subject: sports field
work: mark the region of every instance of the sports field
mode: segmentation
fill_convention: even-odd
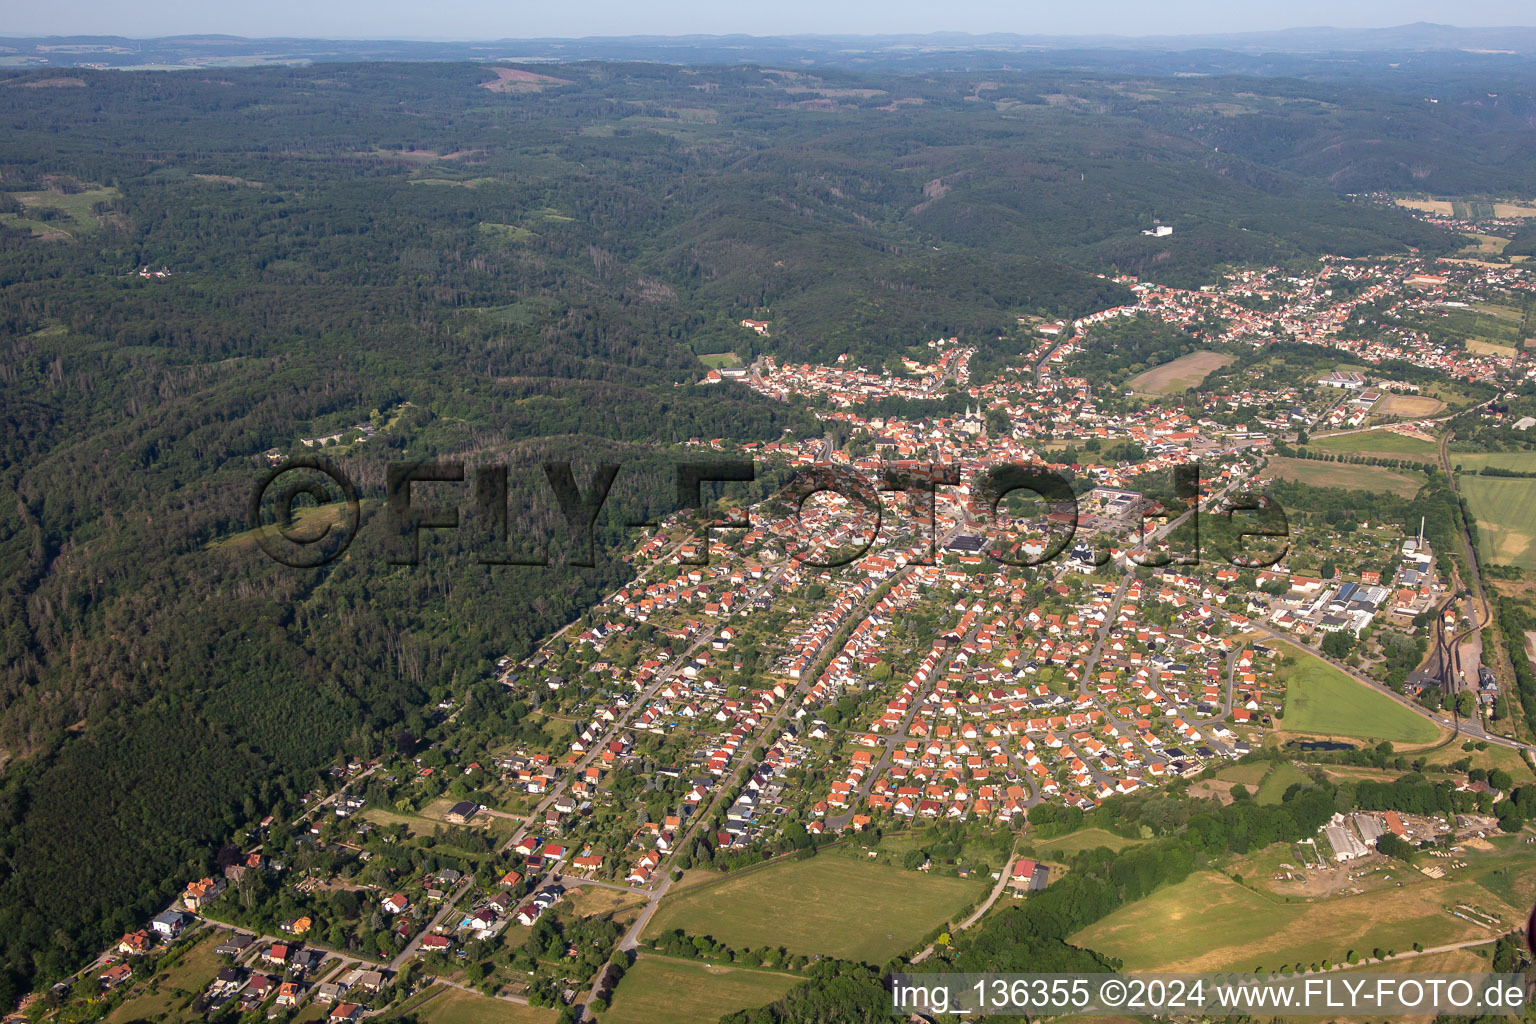
[[[1457,476],[1457,485],[1477,523],[1477,537],[1480,557],[1489,563],[1513,565],[1528,569],[1536,568],[1536,479],[1488,477],[1463,473]]]
[[[1432,722],[1386,696],[1353,679],[1316,656],[1293,645],[1280,643],[1281,652],[1294,658],[1295,662],[1277,670],[1286,687],[1282,728],[1286,731],[1421,744],[1432,742],[1440,732]]]
[[[720,883],[696,887],[665,899],[645,932],[647,938],[676,928],[694,936],[710,936],[735,948],[773,946],[804,954],[820,953],[878,964],[903,951],[981,896],[992,880],[932,876],[891,866],[865,863],[848,856],[825,854],[733,876]]]
[[[1324,462],[1314,460],[1271,457],[1267,464],[1268,470],[1279,479],[1294,481],[1318,487],[1330,487],[1391,493],[1406,498],[1415,495],[1423,483],[1423,477],[1415,471],[1394,470],[1382,467]]]
[[[1161,396],[1179,392],[1198,385],[1212,372],[1235,361],[1234,357],[1217,352],[1194,352],[1146,371],[1128,381],[1126,387],[1138,393]]]
[[[710,1021],[728,1013],[773,1002],[802,979],[789,974],[683,961],[644,955],[626,972],[612,998],[610,1009],[600,1015],[604,1024],[662,1024],[673,1021]]]
[[[1396,459],[1418,459],[1431,462],[1437,455],[1437,449],[1434,443],[1387,430],[1370,430],[1312,438],[1306,446],[1320,451],[1354,454]]]
[[[1311,903],[1288,903],[1255,892],[1216,872],[1202,872],[1123,908],[1070,937],[1072,943],[1123,959],[1126,970],[1163,971],[1273,970],[1283,965],[1341,960],[1349,951],[1368,952],[1376,947],[1405,952],[1416,940],[1430,947],[1495,936],[1492,931],[1452,915],[1448,909],[1463,900],[1490,910],[1511,922],[1521,917],[1490,892],[1470,881],[1428,881]]]
[[[1372,410],[1374,414],[1395,416],[1404,418],[1413,419],[1434,415],[1445,408],[1445,403],[1436,398],[1425,396],[1388,394]]]

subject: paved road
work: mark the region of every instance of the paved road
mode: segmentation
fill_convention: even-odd
[[[470,888],[474,882],[474,874],[465,877],[459,886],[445,902],[443,907],[438,911],[421,931],[416,934],[403,950],[392,959],[388,966],[391,971],[398,971],[403,964],[415,954],[423,938],[434,931],[449,914],[455,911],[457,902]]]

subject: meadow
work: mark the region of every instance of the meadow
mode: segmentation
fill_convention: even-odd
[[[1216,352],[1193,352],[1143,372],[1127,382],[1126,387],[1138,393],[1159,396],[1176,393],[1199,385],[1210,373],[1235,361],[1234,357]]]
[[[1385,492],[1408,498],[1417,493],[1422,484],[1422,477],[1417,472],[1394,470],[1381,467],[1323,462],[1314,460],[1273,457],[1267,463],[1267,470],[1278,478],[1320,487],[1338,487],[1348,489]]]
[[[1370,430],[1311,438],[1307,447],[1318,451],[1396,459],[1417,459],[1421,461],[1433,461],[1437,454],[1436,445],[1432,442],[1386,430]]]
[[[825,854],[735,875],[720,883],[695,887],[665,899],[644,934],[649,938],[677,928],[693,936],[710,936],[733,947],[781,946],[793,953],[819,953],[878,964],[909,948],[928,932],[952,918],[985,892],[992,880],[932,876],[891,866],[866,864],[850,857]]]
[[[1430,721],[1385,695],[1366,686],[1316,656],[1293,645],[1280,643],[1281,651],[1295,659],[1292,664],[1282,666],[1278,673],[1286,688],[1282,726],[1286,731],[1421,744],[1432,742],[1440,732]]]
[[[1117,852],[1126,847],[1141,841],[1120,836],[1100,828],[1091,827],[1072,832],[1052,839],[1034,842],[1034,848],[1040,855],[1051,855],[1059,857],[1068,857],[1084,850],[1106,847]]]
[[[613,996],[609,1010],[601,1015],[604,1024],[659,1024],[670,1021],[706,1021],[742,1009],[764,1005],[777,999],[802,979],[790,974],[678,960],[647,954],[640,957],[625,974]]]
[[[1123,959],[1126,970],[1157,971],[1275,970],[1282,965],[1342,960],[1350,950],[1367,955],[1374,948],[1406,952],[1416,940],[1429,947],[1494,936],[1489,930],[1451,915],[1447,909],[1464,900],[1513,920],[1521,916],[1485,889],[1465,880],[1414,881],[1402,887],[1308,903],[1292,903],[1254,891],[1217,872],[1202,872],[1125,907],[1069,937],[1072,943]]]

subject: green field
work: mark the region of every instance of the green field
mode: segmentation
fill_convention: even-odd
[[[669,1024],[674,1021],[710,1021],[728,1013],[773,1002],[802,979],[793,975],[762,970],[750,970],[712,964],[694,963],[648,955],[640,957],[624,976],[615,992],[608,1011],[600,1015],[604,1024]]]
[[[92,210],[96,204],[114,199],[119,193],[114,187],[87,189],[78,193],[66,194],[51,191],[17,192],[10,195],[24,206],[23,212],[0,214],[0,222],[13,228],[31,230],[36,238],[68,238],[93,231],[100,226],[100,220]],[[42,219],[44,211],[53,211],[49,220]]]
[[[184,952],[173,966],[157,973],[156,977],[161,979],[153,992],[147,983],[133,983],[139,986],[105,1018],[111,1024],[142,1020],[161,1022],[178,1021],[201,1021],[204,1015],[191,1011],[192,997],[184,993],[199,993],[212,982],[225,960],[213,951],[229,933],[222,929],[208,929],[201,938],[185,940],[196,944]]]
[[[1193,352],[1141,373],[1127,382],[1125,387],[1138,393],[1160,396],[1172,394],[1196,387],[1213,371],[1231,364],[1236,358],[1218,352]]]
[[[1386,430],[1374,430],[1324,436],[1312,438],[1305,447],[1331,453],[1345,453],[1397,459],[1419,459],[1432,462],[1437,456],[1437,446],[1433,443]]]
[[[698,360],[707,367],[714,369],[737,367],[742,364],[742,360],[735,353],[727,352],[705,354],[697,356]]]
[[[1282,728],[1287,731],[1422,744],[1432,742],[1439,733],[1433,723],[1388,697],[1358,682],[1314,655],[1290,644],[1280,643],[1280,649],[1294,658],[1296,663],[1280,668],[1279,674],[1286,687]]]
[[[1415,881],[1403,887],[1309,903],[1290,903],[1253,891],[1216,872],[1202,872],[1121,909],[1070,937],[1071,943],[1123,959],[1127,971],[1198,971],[1276,969],[1282,965],[1342,959],[1350,950],[1367,952],[1376,947],[1405,952],[1416,940],[1428,947],[1494,936],[1487,930],[1450,914],[1448,908],[1461,900],[1492,909],[1509,918],[1512,912],[1471,881]]]
[[[1096,827],[1089,827],[1055,838],[1034,843],[1034,848],[1042,854],[1061,856],[1069,856],[1085,850],[1106,847],[1117,852],[1125,847],[1140,841],[1126,838]]]
[[[1450,451],[1449,458],[1451,466],[1463,473],[1471,474],[1484,467],[1489,467],[1524,472],[1536,472],[1536,451],[1482,452],[1462,452]]]
[[[1271,456],[1266,465],[1267,470],[1279,479],[1290,480],[1317,487],[1333,487],[1390,493],[1403,497],[1413,497],[1423,484],[1423,476],[1416,472],[1373,466],[1346,464]]]
[[[1308,782],[1307,778],[1292,762],[1280,762],[1273,767],[1261,784],[1255,797],[1258,802],[1265,804],[1279,804],[1287,788],[1298,782]]]
[[[1480,558],[1491,564],[1513,565],[1528,569],[1536,568],[1536,479],[1488,477],[1462,474],[1457,476],[1457,485],[1477,523],[1477,537]]]
[[[697,887],[665,899],[646,931],[647,938],[676,928],[695,936],[710,936],[733,947],[781,946],[794,953],[820,953],[878,964],[903,951],[981,896],[991,880],[933,876],[884,865],[863,863],[851,857],[825,854],[738,875],[719,883]]]

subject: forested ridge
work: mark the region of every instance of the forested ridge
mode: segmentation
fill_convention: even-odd
[[[941,333],[987,345],[1020,314],[1071,317],[1129,300],[1112,271],[1153,269],[1170,283],[1206,281],[1227,262],[1450,247],[1456,240],[1391,208],[1347,201],[1336,186],[1393,185],[1406,167],[1304,155],[1322,129],[1347,137],[1389,113],[1409,142],[1513,130],[1517,108],[1425,111],[1394,94],[1275,80],[1159,81],[1146,102],[1106,75],[924,76],[607,64],[539,66],[558,81],[531,92],[491,92],[483,65],[348,65],[162,74],[69,70],[84,85],[26,88],[58,71],[0,74],[0,684],[0,998],[68,972],[198,874],[237,826],[292,805],[335,756],[372,754],[434,701],[484,679],[497,655],[518,654],[627,577],[628,523],[669,511],[679,441],[773,438],[818,429],[808,414],[730,385],[699,387],[701,353],[881,359]],[[597,567],[482,567],[466,535],[427,537],[423,566],[391,567],[378,513],[386,465],[436,457],[512,465],[513,517],[536,539],[564,530],[537,464],[572,457],[581,482],[599,460],[625,463],[599,533]],[[318,571],[276,567],[245,536],[245,501],[270,452],[307,454],[299,441],[368,423],[374,434],[325,449],[364,489],[360,538],[344,558]],[[1443,151],[1429,180],[1446,187],[1498,169]],[[1240,90],[1259,121],[1241,133],[1210,104]],[[1157,217],[1180,225],[1173,242],[1139,234]],[[753,314],[773,322],[766,340],[736,325]],[[1292,118],[1308,127],[1261,146]]]

